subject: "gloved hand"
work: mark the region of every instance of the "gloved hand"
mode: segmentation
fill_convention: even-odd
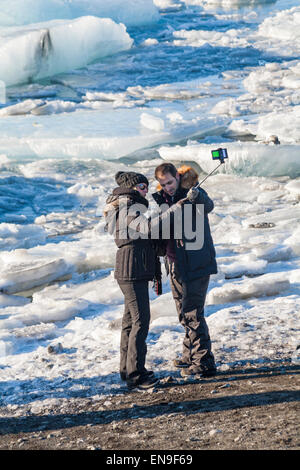
[[[176,202],[176,204],[174,204],[170,207],[175,209],[173,209],[175,213],[176,209],[181,209],[184,203],[186,202],[187,198],[184,198]]]
[[[195,187],[191,187],[187,194],[187,198],[191,203],[195,203],[199,196],[200,191],[199,190],[199,189]]]
[[[160,278],[156,279],[156,277],[153,282],[153,289],[158,296],[162,294],[162,282]]]

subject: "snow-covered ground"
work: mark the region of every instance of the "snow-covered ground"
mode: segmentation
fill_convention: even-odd
[[[10,242],[16,244],[15,250],[1,252],[1,265],[5,267],[0,274],[0,288],[8,294],[1,294],[0,336],[1,366],[0,370],[2,406],[6,405],[14,412],[19,405],[29,403],[33,410],[46,399],[45,405],[58,402],[60,398],[119,393],[124,390],[118,376],[120,323],[123,309],[123,297],[113,276],[115,248],[113,241],[103,230],[103,222],[81,217],[80,210],[77,215],[63,212],[40,216],[36,224],[29,225],[3,224],[3,229],[10,229]],[[206,181],[205,188],[215,201],[215,208],[210,218],[218,258],[219,274],[212,276],[207,301],[206,314],[218,367],[222,370],[234,364],[261,363],[289,358],[296,362],[299,337],[300,286],[299,247],[300,185],[283,178],[245,177],[218,174]],[[163,377],[175,372],[171,361],[181,350],[183,331],[178,321],[167,278],[164,276],[163,296],[157,297],[151,291],[151,306],[152,318],[148,341],[147,366]],[[91,201],[91,181],[84,177],[86,184],[81,189],[82,200]],[[144,169],[147,174],[152,174],[152,166]],[[48,353],[49,346],[54,346],[55,353]]]

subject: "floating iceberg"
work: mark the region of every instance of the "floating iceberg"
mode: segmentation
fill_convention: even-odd
[[[111,0],[108,2],[105,0],[42,0],[22,0],[22,7],[19,0],[12,0],[8,2],[4,0],[0,0],[0,26],[14,26],[47,21],[59,18],[62,19],[73,19],[77,17],[89,15],[105,18],[110,18],[119,23],[120,22],[130,25],[146,24],[157,21],[159,17],[158,11],[152,0],[122,0]]]
[[[83,67],[97,59],[128,49],[132,46],[133,41],[128,34],[123,24],[117,24],[110,19],[102,19],[90,16],[86,16],[73,20],[57,20],[20,27],[12,28],[5,28],[0,31],[0,78],[7,86],[27,82],[56,74],[76,68]]]
[[[69,266],[62,258],[48,262],[46,262],[41,260],[34,265],[34,264],[22,266],[8,267],[5,272],[0,272],[0,291],[5,294],[12,294],[34,288],[38,286],[42,286],[50,282],[61,278],[73,271],[73,267]]]
[[[226,142],[218,144],[219,147],[227,147],[229,157],[221,170],[227,173],[242,174],[248,176],[258,175],[263,176],[273,176],[288,175],[294,178],[300,175],[299,158],[299,145],[270,145],[262,143],[250,142],[236,142],[232,143]],[[216,166],[215,162],[210,158],[212,145],[208,144],[195,144],[183,147],[178,145],[171,147],[163,146],[159,148],[159,154],[165,160],[194,161],[199,164],[203,171],[207,173],[213,170]]]
[[[8,157],[17,158],[63,158],[75,157],[84,159],[88,158],[107,159],[118,158],[155,145],[179,141],[187,136],[216,133],[218,129],[223,128],[224,118],[217,116],[210,117],[204,116],[194,119],[192,115],[188,121],[174,123],[168,119],[169,109],[165,107],[158,117],[154,111],[145,113],[143,108],[114,108],[106,103],[99,109],[92,111],[79,109],[73,113],[63,113],[55,115],[33,116],[17,116],[18,120],[0,116],[1,133],[0,138],[0,152]],[[142,113],[146,115],[142,119]]]

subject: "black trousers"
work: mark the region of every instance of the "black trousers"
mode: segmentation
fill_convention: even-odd
[[[180,274],[177,267],[176,262],[169,262],[170,281],[172,293],[175,302],[179,320],[185,331],[185,334],[183,342],[182,359],[189,364],[200,371],[215,368],[215,362],[211,347],[211,341],[207,324],[204,315],[204,307],[209,280],[210,276],[203,277],[192,281],[186,282],[182,281]]]
[[[141,280],[137,281],[117,281],[124,296],[124,312],[122,321],[122,325],[120,345],[120,371],[121,377],[126,378],[132,382],[137,382],[141,376],[145,371],[145,363],[147,350],[146,339],[149,331],[150,315],[149,293],[147,280]]]

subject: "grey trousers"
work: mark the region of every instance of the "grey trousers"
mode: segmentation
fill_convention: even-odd
[[[176,262],[169,262],[170,281],[172,293],[175,302],[179,320],[185,331],[182,354],[182,360],[200,371],[216,368],[215,362],[211,347],[211,341],[207,324],[204,315],[204,307],[209,280],[210,276],[203,277],[192,281],[186,282],[182,281],[177,267]]]
[[[149,293],[147,280],[142,280],[138,281],[131,281],[125,282],[117,281],[124,296],[124,312],[122,320],[122,325],[120,345],[120,371],[121,377],[133,382],[138,381],[145,371],[145,363],[147,350],[146,341],[149,329],[150,317]]]

